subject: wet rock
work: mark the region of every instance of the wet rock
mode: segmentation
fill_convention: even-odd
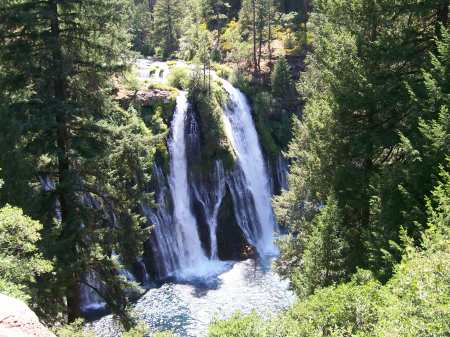
[[[234,213],[233,204],[231,197],[231,193],[227,187],[226,193],[219,212],[218,221],[218,225],[216,233],[217,235],[218,252],[220,260],[241,260],[247,258],[249,252],[255,250],[248,248],[252,246],[248,243],[242,230],[238,224]]]
[[[153,106],[157,102],[164,104],[169,104],[171,100],[173,94],[171,91],[154,88],[142,89],[143,90],[134,91],[122,88],[121,88],[116,91],[115,97],[122,107],[126,109],[129,107],[130,103],[143,107],[149,107]]]

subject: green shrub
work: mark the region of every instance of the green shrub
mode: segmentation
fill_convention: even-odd
[[[208,333],[208,337],[261,337],[265,336],[263,324],[261,318],[255,313],[248,315],[244,315],[238,312],[229,319],[225,321],[215,321],[209,328]]]
[[[291,75],[291,70],[289,65],[285,57],[280,57],[276,63],[273,71],[271,75],[271,85],[272,93],[273,97],[277,99],[282,107],[289,107],[297,101],[297,94],[294,82]]]
[[[96,337],[96,335],[93,330],[89,329],[84,326],[84,324],[83,320],[79,319],[72,323],[52,329],[54,333],[57,337]]]
[[[277,145],[275,140],[272,134],[271,123],[268,115],[272,112],[271,108],[273,104],[272,97],[267,91],[262,91],[256,94],[255,94],[252,100],[253,110],[253,116],[255,124],[256,129],[257,129],[261,144],[267,155],[274,157],[278,155],[280,151],[280,147]]]
[[[233,69],[226,65],[215,63],[214,62],[213,67],[212,67],[219,77],[224,78],[228,80],[232,77],[233,73]]]
[[[246,316],[236,315],[226,321],[215,322],[211,325],[209,337],[259,336],[270,337],[318,337],[322,336],[345,337],[353,336],[366,337],[441,337],[448,336],[450,325],[448,309],[450,304],[450,173],[442,172],[442,181],[433,192],[432,198],[428,203],[428,229],[423,236],[422,245],[423,249],[419,250],[411,243],[406,243],[407,247],[402,261],[397,267],[393,277],[385,286],[375,280],[370,271],[358,270],[349,282],[317,290],[314,294],[301,299],[286,312],[273,319],[266,322],[254,315]]]
[[[41,237],[40,233],[43,228],[41,223],[23,214],[22,209],[7,205],[0,209],[0,292],[7,295],[24,300],[30,300],[34,293],[37,282],[36,278],[41,275],[51,272],[53,268],[51,261],[45,259],[39,248]]]
[[[132,67],[123,73],[123,80],[122,82],[126,89],[133,90],[131,91],[136,91],[140,89],[142,85],[138,78],[138,74],[137,69],[134,65]]]
[[[189,98],[192,104],[194,111],[198,114],[198,118],[202,142],[201,143],[201,161],[194,169],[200,170],[207,173],[212,167],[213,163],[217,160],[222,160],[225,169],[230,169],[235,162],[234,151],[228,138],[226,135],[223,122],[224,107],[228,98],[226,93],[222,87],[216,82],[212,80],[210,93],[207,88],[203,88],[194,82],[189,90]]]
[[[255,92],[255,90],[254,86],[251,82],[250,76],[246,74],[242,71],[238,69],[235,69],[231,75],[229,79],[229,80],[232,84],[243,92],[248,96],[252,96]]]
[[[189,85],[190,79],[190,70],[186,67],[177,66],[171,69],[167,79],[168,84],[173,87],[183,90],[187,89]]]

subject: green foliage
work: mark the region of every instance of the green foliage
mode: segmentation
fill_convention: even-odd
[[[292,79],[291,71],[289,66],[285,57],[280,57],[275,65],[274,70],[271,75],[271,84],[272,94],[274,98],[278,100],[281,108],[286,107],[288,108],[297,103],[297,94],[294,82]]]
[[[155,51],[156,42],[154,38],[154,24],[151,12],[149,6],[149,2],[145,0],[135,0],[132,9],[131,33],[132,35],[132,45],[133,49],[141,53],[146,56],[153,55]]]
[[[401,264],[395,268],[395,274],[386,287],[393,295],[385,305],[381,321],[377,328],[377,336],[445,336],[448,332],[449,327],[448,318],[449,295],[450,289],[450,248],[449,244],[450,236],[450,176],[448,170],[441,169],[440,176],[440,181],[433,191],[427,202],[428,228],[422,236],[422,243],[423,249],[419,250],[410,243],[407,248]]]
[[[439,170],[439,166],[445,163],[445,156],[450,150],[450,116],[449,112],[450,100],[448,85],[450,78],[449,46],[450,40],[448,33],[444,33],[440,40],[436,40],[438,50],[433,54],[429,55],[427,64],[418,76],[418,84],[414,90],[411,84],[407,86],[409,93],[409,99],[413,105],[410,113],[418,117],[416,121],[416,127],[410,131],[408,137],[401,133],[399,143],[395,149],[400,154],[405,156],[404,160],[397,161],[393,160],[373,179],[373,185],[375,189],[371,205],[372,223],[366,241],[366,245],[370,251],[369,259],[373,270],[379,270],[378,275],[385,279],[392,271],[392,265],[399,257],[402,249],[398,245],[398,222],[417,242],[424,228],[418,225],[426,216],[426,209],[422,196],[428,194],[437,181]]]
[[[312,294],[317,289],[342,282],[345,278],[345,265],[346,247],[345,234],[343,231],[343,220],[341,212],[333,195],[328,198],[325,206],[314,219],[309,228],[305,228],[305,238],[303,258],[303,263],[301,269],[294,280],[293,284],[297,292],[303,296]]]
[[[0,161],[7,182],[1,192],[2,200],[16,205],[43,223],[40,247],[45,257],[54,261],[54,272],[41,275],[34,300],[37,313],[48,322],[67,319],[71,322],[80,316],[79,289],[84,273],[94,270],[101,276],[105,291],[104,296],[112,311],[121,318],[125,325],[131,325],[127,312],[129,304],[128,295],[124,291],[129,285],[116,274],[121,265],[110,256],[112,250],[123,254],[122,262],[129,266],[141,251],[144,237],[143,222],[136,205],[150,198],[144,189],[149,179],[149,169],[154,155],[152,133],[133,111],[124,112],[113,99],[112,78],[116,78],[129,67],[130,53],[130,2],[126,0],[100,1],[38,1],[21,0],[1,2],[0,7],[0,96],[0,144],[2,148]],[[54,182],[54,189],[43,189],[39,178]],[[115,210],[115,222],[107,215],[110,208]],[[54,210],[58,202],[58,215]]]
[[[314,52],[307,57],[307,70],[302,76],[299,88],[306,101],[301,121],[294,123],[294,137],[290,145],[288,154],[292,161],[289,191],[276,200],[275,207],[280,220],[292,228],[293,234],[288,240],[300,241],[282,244],[282,263],[285,268],[297,269],[303,258],[304,238],[298,235],[314,221],[318,206],[324,203],[330,195],[334,195],[342,216],[348,257],[343,267],[346,274],[351,274],[359,267],[371,269],[379,280],[386,282],[392,274],[393,265],[400,260],[403,248],[402,229],[418,244],[421,232],[425,229],[426,209],[424,196],[429,194],[436,182],[438,167],[446,161],[444,157],[448,150],[449,63],[448,52],[449,38],[446,32],[438,28],[440,19],[437,14],[441,5],[438,1],[422,6],[413,2],[400,8],[391,1],[339,1],[317,0],[309,24],[314,38]],[[421,47],[411,41],[422,40]],[[421,29],[423,22],[428,22],[426,29]],[[397,68],[400,61],[404,66]]]
[[[167,78],[167,83],[171,86],[182,90],[186,90],[188,88],[190,80],[190,70],[186,67],[185,67],[178,66],[171,69],[169,74]]]
[[[201,160],[194,169],[204,172],[208,172],[213,166],[215,160],[222,160],[224,165],[225,169],[229,169],[233,167],[235,160],[234,151],[225,133],[223,118],[223,110],[228,98],[226,93],[222,87],[216,82],[212,80],[210,92],[208,88],[203,88],[203,80],[199,78],[194,74],[190,87],[189,96],[193,110],[197,113],[200,129],[202,150],[201,153]]]
[[[239,23],[233,20],[229,22],[225,31],[223,35],[223,43],[222,47],[226,55],[226,60],[234,64],[239,68],[242,68],[242,63],[245,62],[246,64],[251,57],[251,45],[245,41],[243,41],[242,35],[240,29]]]
[[[222,64],[214,63],[212,66],[217,75],[222,78],[227,79],[227,80],[230,79],[233,73],[233,69],[230,67],[226,65]]]
[[[180,19],[183,15],[182,1],[178,0],[166,0],[164,1],[157,1],[154,10],[154,38],[158,43],[155,50],[157,55],[162,57],[167,58],[178,49],[178,40],[180,37],[181,32]]]
[[[85,327],[84,328],[84,323],[82,319],[77,319],[77,320],[70,324],[69,324],[59,327],[53,329],[54,334],[58,337],[96,337],[95,333],[91,330]]]
[[[42,224],[23,214],[23,210],[7,205],[0,209],[0,292],[23,300],[30,300],[35,294],[35,288],[36,278],[42,274],[51,272],[53,268],[51,261],[44,258],[38,247],[41,239],[40,232],[43,228]]]
[[[198,63],[203,64],[207,64],[211,56],[212,48],[212,35],[209,31],[206,24],[202,22],[201,15],[201,4],[197,1],[192,1],[189,5],[188,11],[183,23],[184,27],[184,33],[180,41],[179,56],[184,59],[189,61],[194,60]]]
[[[357,336],[370,335],[379,318],[379,308],[385,300],[385,295],[380,284],[372,279],[368,279],[361,283],[355,281],[335,287],[331,287],[321,290],[306,300],[298,302],[294,307],[287,312],[284,317],[289,324],[282,326],[285,331],[280,335],[311,336]]]
[[[260,319],[255,312],[249,315],[244,315],[238,312],[226,321],[215,321],[210,325],[208,333],[208,337],[263,337],[262,323],[261,319]]]
[[[272,157],[276,157],[280,152],[280,146],[275,135],[273,128],[274,125],[270,119],[272,111],[273,99],[269,92],[262,91],[255,94],[252,100],[253,116],[255,124],[258,134],[260,140],[263,148],[268,155]],[[278,133],[278,136],[282,137],[283,133]],[[286,130],[276,130],[279,131],[288,131]]]
[[[139,79],[138,78],[138,73],[137,68],[134,66],[124,72],[122,77],[123,79],[121,83],[125,86],[125,88],[129,90],[136,91],[140,89],[142,85],[141,84]]]
[[[254,314],[247,316],[237,315],[226,321],[216,322],[210,328],[209,337],[222,336],[306,337],[329,336],[343,337],[350,336],[370,337],[395,336],[413,337],[426,336],[447,336],[449,327],[448,314],[450,283],[450,247],[448,243],[450,238],[450,173],[441,169],[441,182],[436,186],[428,203],[428,216],[429,228],[422,237],[423,249],[419,250],[412,243],[408,243],[402,262],[396,267],[394,277],[385,285],[376,281],[370,271],[359,270],[353,276],[350,282],[317,290],[312,295],[301,299],[286,312],[273,319],[264,321]],[[320,216],[323,220],[330,219],[321,212]]]
[[[144,121],[147,127],[150,128],[154,136],[155,157],[155,161],[163,167],[167,173],[169,169],[169,152],[167,146],[167,141],[169,134],[170,125],[176,104],[176,100],[177,90],[171,87],[167,87],[159,85],[152,85],[152,88],[167,91],[171,94],[166,98],[151,100],[150,105],[139,108],[141,117]]]

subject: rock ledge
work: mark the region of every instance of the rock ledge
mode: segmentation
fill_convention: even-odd
[[[48,330],[45,326],[41,324],[37,316],[26,304],[19,300],[0,294],[0,337],[55,337],[55,335]]]

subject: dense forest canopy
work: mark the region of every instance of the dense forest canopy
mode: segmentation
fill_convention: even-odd
[[[277,221],[287,233],[279,239],[280,256],[275,262],[276,271],[287,280],[299,299],[291,309],[267,321],[255,315],[236,314],[230,320],[213,322],[208,336],[445,336],[450,329],[448,316],[450,273],[450,63],[449,0],[96,0],[1,0],[0,13],[0,292],[25,300],[47,325],[60,328],[58,336],[81,335],[80,287],[87,284],[85,274],[95,269],[102,289],[94,289],[132,337],[146,334],[131,312],[133,302],[143,290],[122,276],[120,270],[135,268],[153,226],[145,219],[142,204],[154,204],[152,171],[156,164],[168,168],[167,142],[177,90],[187,90],[189,102],[198,112],[203,143],[198,169],[207,171],[219,159],[228,170],[236,160],[223,128],[221,116],[226,95],[211,73],[229,80],[247,96],[252,108],[252,116],[267,162],[272,165],[281,155],[289,161],[289,189],[281,191],[273,200]],[[144,57],[165,61],[173,67],[166,86],[153,84],[146,89],[168,94],[148,108],[136,103],[141,85],[136,76],[136,59]],[[196,69],[176,65],[176,60],[182,60]]]

